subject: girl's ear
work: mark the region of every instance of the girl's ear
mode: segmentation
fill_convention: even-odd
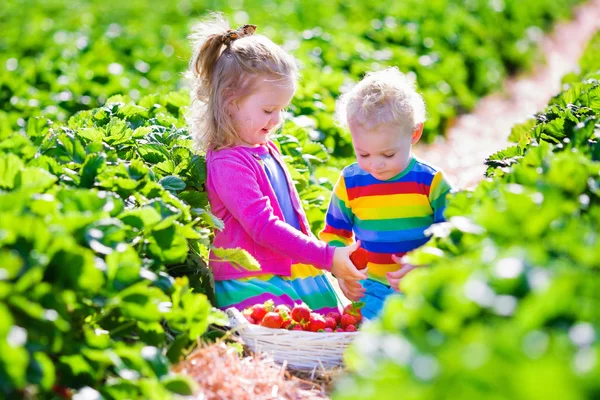
[[[418,123],[420,124],[417,124],[413,131],[411,139],[411,142],[413,145],[417,143],[420,139],[422,135],[423,131],[423,123]]]
[[[226,88],[223,93],[225,100],[225,105],[227,114],[231,116],[234,111],[238,108],[238,102],[233,90],[230,88]]]
[[[231,116],[238,110],[239,110],[239,105],[237,99],[233,97],[231,97],[228,101],[227,99],[226,107],[226,111],[230,117]]]

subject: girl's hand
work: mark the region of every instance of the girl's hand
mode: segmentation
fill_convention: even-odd
[[[360,241],[358,241],[349,246],[343,247],[335,247],[331,273],[338,279],[348,281],[354,281],[367,279],[367,276],[356,268],[350,259],[351,254],[360,247]]]
[[[338,280],[338,284],[345,297],[352,301],[358,301],[364,296],[366,289],[357,281],[350,281]]]
[[[399,285],[402,278],[411,271],[418,267],[411,264],[402,263],[398,257],[392,254],[392,260],[397,264],[401,265],[401,269],[397,271],[391,272],[386,273],[386,276],[390,285],[395,291],[399,291]]]

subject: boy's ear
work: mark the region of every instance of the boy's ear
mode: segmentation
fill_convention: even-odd
[[[420,139],[422,135],[423,131],[423,123],[418,123],[420,124],[417,124],[413,131],[412,135],[411,142],[413,145],[417,143]]]

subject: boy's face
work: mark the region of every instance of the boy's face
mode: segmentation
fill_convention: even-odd
[[[404,170],[409,163],[412,144],[416,143],[420,138],[422,131],[422,124],[419,124],[413,132],[406,132],[403,127],[396,124],[381,124],[371,129],[367,129],[356,123],[350,123],[349,126],[358,163],[361,168],[369,173],[378,180],[387,180],[392,178]]]

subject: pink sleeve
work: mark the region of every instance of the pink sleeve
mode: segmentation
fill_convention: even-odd
[[[240,223],[246,232],[260,245],[271,249],[298,262],[312,265],[330,271],[332,263],[334,248],[316,238],[306,235],[280,219],[275,215],[268,196],[262,192],[260,186],[254,177],[255,173],[251,168],[239,161],[230,159],[218,159],[211,162],[208,169],[211,187],[229,211]]]

